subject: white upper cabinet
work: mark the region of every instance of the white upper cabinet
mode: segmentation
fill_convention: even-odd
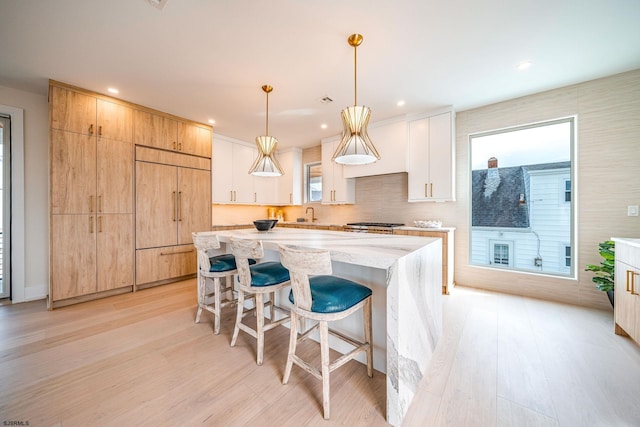
[[[302,197],[303,189],[302,150],[299,148],[293,148],[289,150],[277,153],[277,158],[283,169],[284,175],[277,178],[278,190],[278,196],[277,205],[302,205]]]
[[[373,163],[364,165],[345,165],[344,170],[344,174],[345,178],[350,178],[404,172],[408,171],[407,160],[408,130],[405,116],[372,124],[368,127],[368,133],[373,143],[381,157],[381,159]]]
[[[348,179],[344,177],[344,166],[336,163],[332,161],[332,157],[335,150],[339,144],[339,139],[332,138],[332,139],[322,141],[321,151],[322,161],[322,204],[355,204],[355,180],[351,178]]]
[[[244,204],[255,203],[256,196],[254,190],[253,176],[248,171],[257,154],[257,149],[220,138],[216,135],[214,138],[212,158],[212,199],[213,203],[233,203]]]
[[[443,113],[429,116],[420,117],[409,121],[408,172],[408,202],[429,201],[455,201],[455,183],[454,179],[455,173],[454,114],[451,110]]]

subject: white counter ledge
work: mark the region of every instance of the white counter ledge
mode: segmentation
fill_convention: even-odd
[[[387,374],[387,421],[394,426],[400,425],[425,372],[442,331],[442,241],[438,238],[376,234],[276,227],[268,232],[259,232],[254,229],[224,230],[217,233],[221,242],[228,243],[233,238],[262,240],[268,259],[278,259],[278,246],[282,244],[299,246],[303,248],[326,249],[330,251],[335,275],[348,278],[368,286],[373,290],[373,322],[374,368]],[[361,319],[356,317],[331,325],[337,330],[360,337],[362,333]],[[287,293],[279,295],[279,304],[288,305]],[[344,353],[350,349],[333,342],[331,346]]]

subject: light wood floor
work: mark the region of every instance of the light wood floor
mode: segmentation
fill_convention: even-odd
[[[29,421],[29,426],[148,426],[181,426],[202,425],[225,426],[385,426],[385,376],[377,371],[370,380],[363,365],[353,361],[334,372],[331,383],[333,419],[324,422],[321,411],[321,382],[294,366],[288,386],[280,384],[287,351],[288,329],[277,328],[267,334],[264,366],[255,365],[255,340],[242,333],[235,348],[228,347],[233,323],[233,310],[225,310],[221,334],[215,337],[211,331],[211,317],[204,312],[202,324],[193,324],[195,309],[195,280],[191,280],[47,312],[43,301],[0,307],[0,421]],[[613,335],[612,313],[457,287],[445,298],[444,331],[430,368],[403,425],[412,426],[640,426],[640,348],[629,340]],[[302,347],[309,355],[318,353],[313,342]]]

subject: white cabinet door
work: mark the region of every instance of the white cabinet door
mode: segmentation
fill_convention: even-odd
[[[409,122],[408,197],[409,202],[422,201],[455,201],[454,166],[453,114],[448,112],[441,114],[414,120]]]
[[[216,139],[213,144],[212,161],[212,203],[229,203],[233,202],[233,143],[227,141]]]
[[[234,202],[237,203],[247,204],[256,202],[256,195],[254,192],[254,176],[248,173],[250,168],[257,156],[257,149],[239,144],[233,144],[233,172]]]
[[[278,191],[279,179],[282,177],[271,177],[253,176],[254,188],[254,199],[255,203],[263,205],[273,205],[279,203],[278,196]]]
[[[321,154],[322,152],[322,191],[323,195],[322,200],[322,204],[351,204],[355,203],[355,182],[353,178],[348,179],[344,177],[344,166],[336,163],[332,161],[333,152],[337,147],[340,141],[328,141],[322,143]]]
[[[302,165],[302,149],[292,149],[278,154],[277,157],[284,171],[284,175],[278,178],[278,205],[302,205],[302,182],[303,178]]]
[[[364,165],[345,165],[344,170],[344,177],[348,178],[379,175],[402,172],[408,171],[407,160],[407,123],[404,117],[400,120],[396,120],[370,126],[368,130],[369,135],[380,155],[381,159],[373,163]]]

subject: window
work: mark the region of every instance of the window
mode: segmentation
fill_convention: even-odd
[[[470,264],[563,276],[575,275],[575,262],[572,258],[574,221],[575,181],[573,163],[575,117],[469,135],[471,163],[470,180],[470,207],[471,227],[469,247]]]
[[[510,255],[509,246],[510,245],[502,243],[495,243],[493,246],[493,264],[509,266]]]
[[[321,163],[317,163],[311,163],[305,165],[305,186],[306,202],[322,202],[322,168]]]
[[[571,202],[571,180],[569,179],[565,179],[564,182],[564,201],[567,202]]]

